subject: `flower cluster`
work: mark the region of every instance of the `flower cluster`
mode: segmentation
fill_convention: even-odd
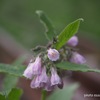
[[[58,74],[57,75],[57,71],[56,67],[50,66],[50,68],[49,68],[47,73],[47,68],[49,67],[45,66],[45,63],[44,66],[41,60],[41,57],[38,56],[34,62],[30,62],[26,70],[25,70],[23,75],[27,78],[32,79],[31,86],[31,88],[42,88],[48,91],[50,91],[56,87],[57,86],[62,85],[62,81]],[[51,49],[47,50],[48,52],[47,57],[48,55],[48,59],[52,61],[56,61],[58,60],[60,55],[58,51],[55,49],[53,49],[49,48]]]
[[[56,87],[63,88],[63,82],[60,76],[60,73],[58,73],[60,69],[57,69],[55,63],[63,61],[68,61],[73,62],[71,63],[81,64],[85,63],[85,58],[79,54],[75,51],[71,51],[71,57],[70,55],[69,60],[67,58],[67,60],[63,58],[66,57],[66,58],[69,56],[65,56],[68,54],[66,52],[65,54],[66,48],[65,49],[66,45],[65,44],[65,47],[58,51],[56,49],[52,49],[51,47],[47,50],[45,51],[47,52],[42,52],[36,57],[35,61],[31,60],[23,75],[27,78],[32,80],[31,83],[31,88],[43,88],[45,90],[50,91],[52,90]],[[78,44],[78,38],[75,36],[72,37],[72,39],[71,37],[67,43],[69,46],[74,47]],[[63,52],[60,51],[62,50]]]

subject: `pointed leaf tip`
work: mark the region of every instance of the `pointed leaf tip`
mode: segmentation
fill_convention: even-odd
[[[41,10],[36,10],[36,12],[35,13],[39,15],[43,14],[44,12]]]
[[[84,21],[84,19],[82,18],[80,18],[77,20]]]
[[[45,33],[46,38],[50,41],[53,39],[53,36],[54,38],[56,33],[54,27],[51,22],[50,20],[44,12],[40,10],[37,10],[36,13],[39,17],[41,22],[43,23],[41,24],[44,24],[46,32]]]
[[[66,26],[62,32],[58,35],[58,39],[56,44],[54,45],[56,49],[60,49],[62,46],[66,44],[69,39],[77,33],[79,28],[80,23],[81,19],[83,22],[83,20],[84,19],[80,18],[71,23]]]

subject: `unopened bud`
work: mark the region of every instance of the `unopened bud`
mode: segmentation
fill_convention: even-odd
[[[73,47],[77,45],[78,43],[78,37],[76,36],[74,36],[70,38],[67,43],[69,46],[73,46]]]
[[[84,57],[76,52],[74,52],[73,51],[72,56],[70,60],[70,62],[78,64],[84,64],[86,61]]]
[[[51,49],[51,47],[48,51],[48,58],[52,61],[57,61],[58,60],[60,55],[58,51],[55,49]]]

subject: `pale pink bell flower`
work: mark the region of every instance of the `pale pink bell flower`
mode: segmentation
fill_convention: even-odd
[[[41,69],[42,71],[41,67],[42,65],[41,60],[42,59],[38,56],[35,61],[34,64],[34,66],[32,68],[33,75],[37,75],[41,74]]]
[[[62,84],[61,79],[57,73],[56,69],[52,67],[51,70],[51,86],[61,84],[61,82]]]
[[[48,58],[52,61],[57,61],[58,60],[60,55],[58,51],[55,49],[51,49],[51,47],[48,51],[47,49],[48,53]]]
[[[27,78],[32,79],[33,78],[33,74],[32,69],[34,65],[34,63],[29,63],[29,64],[25,71],[24,72],[23,76],[25,76]]]

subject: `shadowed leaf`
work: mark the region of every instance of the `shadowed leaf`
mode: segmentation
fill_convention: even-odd
[[[16,66],[16,65],[2,64],[0,64],[0,72],[2,72],[10,74],[21,77],[23,76],[23,73],[26,67],[22,65],[23,66],[20,65]]]
[[[44,12],[40,10],[37,10],[36,13],[39,17],[41,21],[44,25],[46,30],[46,33],[45,34],[48,40],[52,40],[55,36],[56,33],[52,24],[51,23],[51,22]]]
[[[75,71],[88,72],[96,72],[100,73],[100,70],[96,69],[89,68],[87,65],[75,64],[67,62],[63,62],[56,64],[57,67],[61,69]]]
[[[76,89],[80,86],[79,85],[75,83],[76,84],[73,84],[63,88],[63,89],[60,90],[60,89],[54,92],[47,100],[72,100],[72,98]]]

